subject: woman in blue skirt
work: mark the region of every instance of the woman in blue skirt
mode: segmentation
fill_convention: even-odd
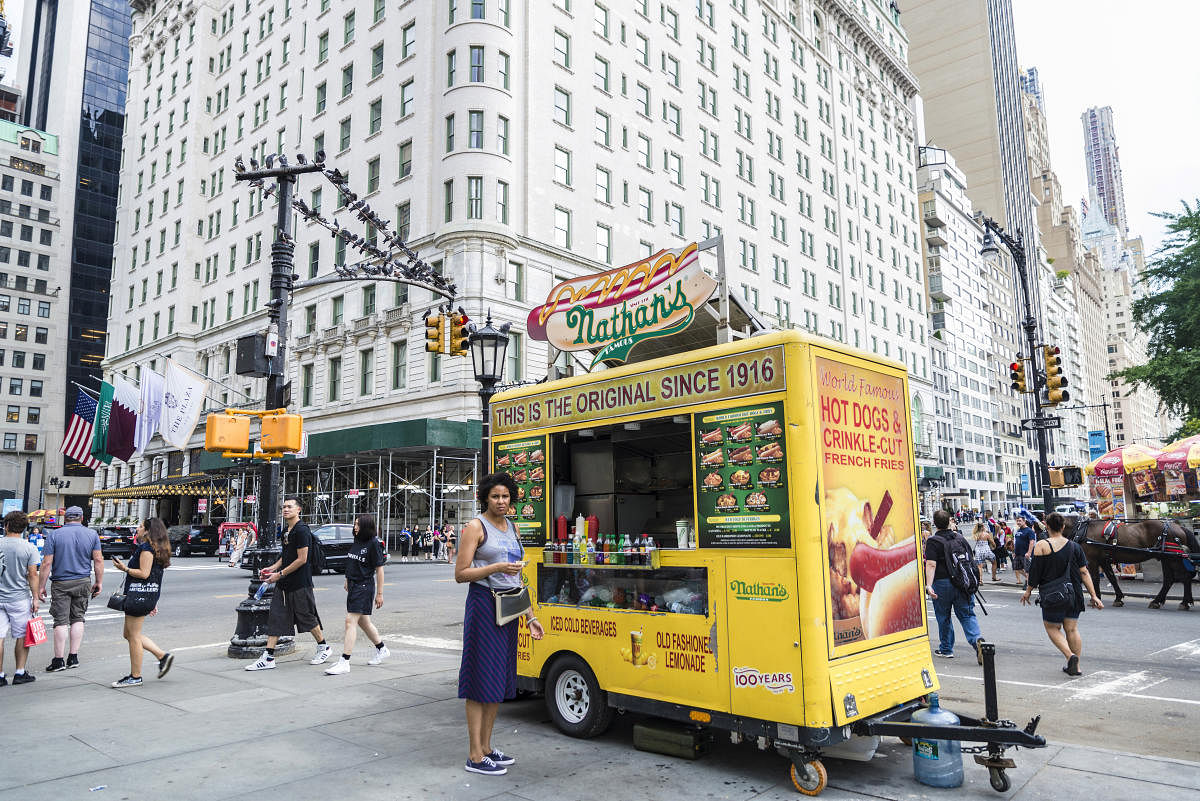
[[[462,527],[455,569],[456,582],[469,583],[464,621],[463,646],[458,695],[465,700],[469,737],[469,754],[465,767],[467,771],[487,775],[503,775],[516,759],[493,747],[490,740],[500,702],[515,697],[518,621],[514,620],[503,626],[497,625],[493,590],[520,588],[525,554],[515,527],[505,516],[517,495],[517,485],[508,473],[487,475],[478,485],[477,498],[483,513]],[[531,635],[537,641],[543,637],[543,629],[530,610],[526,617]]]

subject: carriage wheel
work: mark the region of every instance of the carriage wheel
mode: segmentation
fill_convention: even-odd
[[[990,783],[993,789],[1001,793],[1007,792],[1011,788],[1011,784],[1006,772],[1003,768],[989,768],[989,773]]]
[[[802,794],[809,796],[818,796],[827,786],[827,770],[819,759],[814,760],[800,764],[793,763],[790,768],[790,777],[795,788]]]

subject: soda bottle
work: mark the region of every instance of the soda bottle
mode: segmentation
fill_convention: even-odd
[[[638,543],[638,563],[644,566],[649,564],[648,555],[648,538],[644,532]]]
[[[586,548],[586,564],[596,564],[596,550],[595,541],[588,538]]]
[[[263,580],[256,591],[254,597],[256,601],[262,600],[266,592],[270,587],[270,583]]]
[[[574,564],[576,557],[575,542],[576,544],[576,535],[572,534],[565,545],[566,549],[565,555],[566,559],[566,564]]]

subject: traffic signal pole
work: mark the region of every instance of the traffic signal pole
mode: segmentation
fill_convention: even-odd
[[[1038,368],[1036,355],[1039,351],[1038,320],[1033,311],[1027,264],[1027,257],[1021,233],[1017,232],[1015,237],[1010,235],[992,219],[983,217],[985,232],[983,254],[998,252],[993,237],[998,238],[1009,252],[1017,269],[1022,299],[1022,327],[1025,333],[1027,351],[1034,382],[1034,407],[1032,420],[1038,452],[1038,479],[1041,489],[1044,514],[1052,512],[1053,495],[1048,478],[1048,429],[1038,393],[1045,384],[1044,372]]]

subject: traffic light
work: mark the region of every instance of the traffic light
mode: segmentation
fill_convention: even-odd
[[[250,417],[228,414],[209,414],[206,419],[205,442],[205,450],[212,452],[246,452],[249,448]]]
[[[445,315],[439,314],[427,316],[425,319],[426,329],[426,351],[432,353],[445,353],[446,342],[445,335]]]
[[[1044,406],[1055,406],[1070,399],[1069,391],[1062,388],[1067,386],[1067,379],[1062,374],[1060,350],[1059,346],[1045,345],[1043,349],[1045,368],[1045,384],[1046,392]]]
[[[269,453],[299,452],[302,447],[303,427],[302,416],[294,414],[267,414],[262,417],[261,424],[261,446],[263,451]]]
[[[1080,486],[1084,483],[1083,476],[1083,471],[1081,467],[1075,466],[1067,466],[1062,468],[1063,486],[1068,487],[1076,487]]]
[[[461,312],[450,316],[449,356],[462,356],[468,353],[468,344],[469,335],[465,328],[470,319]]]
[[[1064,473],[1062,468],[1050,467],[1048,471],[1049,478],[1048,482],[1050,487],[1057,488],[1062,488],[1065,486],[1064,479]]]
[[[1018,360],[1010,364],[1010,377],[1012,380],[1011,388],[1020,393],[1025,393],[1029,391],[1027,385],[1025,362],[1018,355]]]

